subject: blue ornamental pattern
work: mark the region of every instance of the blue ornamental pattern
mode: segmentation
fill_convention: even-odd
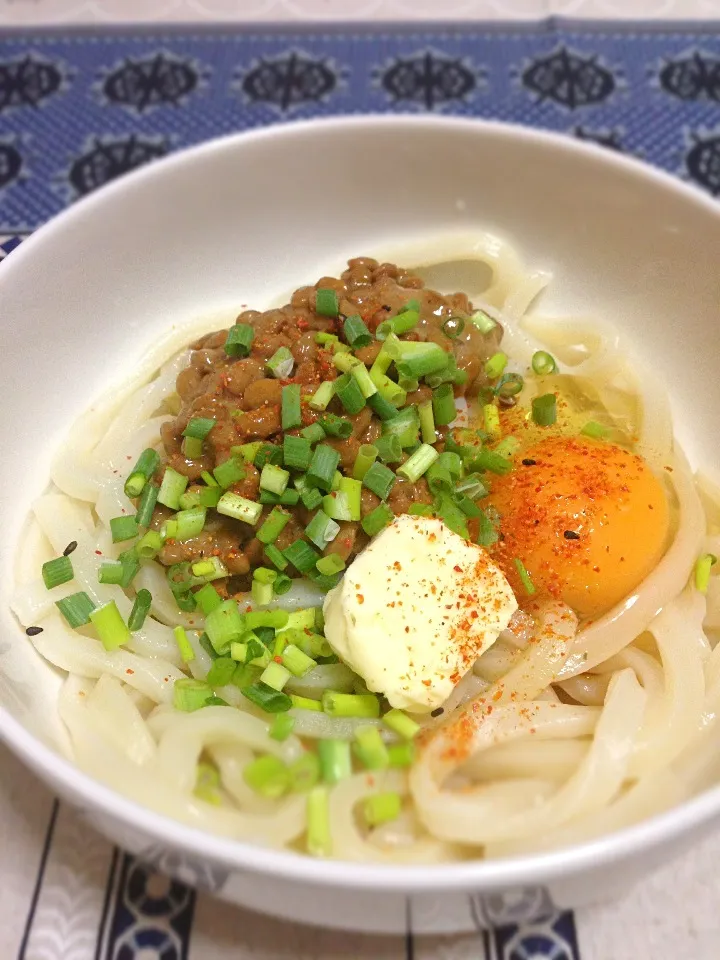
[[[8,34],[0,36],[0,260],[11,254],[25,236],[72,201],[141,165],[203,140],[284,120],[344,114],[430,111],[511,121],[552,130],[638,156],[720,197],[720,25],[654,31],[648,27],[550,22],[533,25],[461,25],[405,29],[287,30],[160,31]],[[195,896],[188,882],[217,892],[228,875],[151,848],[142,861],[122,854],[113,858],[97,956],[103,960],[130,960],[138,956],[169,960],[187,959]],[[479,928],[491,926],[477,941],[477,960],[581,960],[573,913],[559,911],[544,889],[530,888],[509,894],[470,898],[470,908]],[[408,960],[414,953],[412,933],[407,936]]]

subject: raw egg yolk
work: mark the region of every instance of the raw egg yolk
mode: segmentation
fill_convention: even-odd
[[[518,455],[512,472],[494,479],[489,502],[499,511],[501,538],[492,549],[521,603],[526,593],[514,562],[516,558],[522,561],[538,594],[549,594],[563,600],[582,617],[595,618],[629,595],[653,569],[664,553],[670,525],[668,504],[662,485],[642,458],[610,443],[581,438],[556,436],[539,442]]]

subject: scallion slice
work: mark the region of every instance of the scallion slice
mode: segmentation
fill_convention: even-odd
[[[400,710],[396,709],[392,709],[382,716],[383,723],[390,729],[404,739],[411,740],[416,736],[420,729],[420,725],[413,720]]]
[[[195,659],[195,653],[184,628],[180,625],[175,627],[173,631],[175,640],[179,650],[182,661],[186,663],[190,662]]]
[[[277,569],[281,571],[285,570],[288,565],[288,562],[280,550],[272,543],[267,543],[264,548],[264,553],[267,558]],[[278,593],[277,588],[274,592]]]
[[[588,421],[580,432],[583,435],[596,439],[604,439],[608,436],[610,431],[609,428],[595,421]]]
[[[352,422],[346,418],[340,417],[331,413],[327,413],[318,420],[325,434],[334,437],[342,439],[347,439],[352,434],[353,426]]]
[[[319,421],[316,421],[301,430],[301,436],[306,439],[312,444],[322,441],[326,435],[325,431]]]
[[[324,411],[334,396],[335,385],[335,381],[323,381],[308,402],[309,407],[313,410],[318,411]]]
[[[432,400],[432,405],[435,423],[437,426],[444,426],[450,424],[456,419],[457,413],[455,405],[453,389],[450,384],[442,384],[433,391]]]
[[[95,605],[86,592],[82,591],[77,593],[70,595],[56,602],[56,605],[71,628],[75,629],[88,623],[92,611],[95,610]]]
[[[553,356],[549,353],[545,351],[536,351],[532,357],[531,365],[534,373],[539,376],[545,376],[553,374],[557,372],[557,364]]]
[[[350,747],[349,742],[335,739],[318,740],[317,748],[322,779],[328,784],[334,784],[351,775],[352,769]]]
[[[172,510],[178,510],[180,505],[179,500],[180,496],[184,493],[188,484],[188,477],[182,475],[170,467],[166,467],[158,494],[157,501]]]
[[[273,355],[267,362],[267,367],[275,378],[280,379],[289,379],[292,375],[294,364],[294,358],[290,350],[285,346],[280,346]]]
[[[157,501],[160,489],[157,484],[147,483],[144,487],[139,502],[136,517],[138,525],[147,528],[150,524]]]
[[[200,589],[195,592],[194,596],[197,604],[200,608],[204,615],[207,615],[220,606],[222,600],[217,591],[210,582],[206,582]]]
[[[140,496],[148,481],[152,476],[159,465],[160,461],[160,457],[156,450],[147,447],[140,455],[131,473],[127,479],[124,486],[124,492],[130,499]]]
[[[470,472],[476,471],[488,471],[500,475],[504,475],[510,472],[513,466],[512,461],[494,452],[483,448],[477,452],[472,461],[467,465]]]
[[[532,400],[532,417],[535,423],[540,426],[550,426],[556,423],[557,417],[557,400],[555,394],[549,393],[537,397]]]
[[[269,736],[276,741],[283,742],[292,734],[295,724],[295,719],[287,713],[280,713],[275,715],[274,719],[269,731]]]
[[[392,471],[380,463],[374,462],[363,477],[362,484],[375,494],[382,500],[386,500],[395,482],[396,478]]]
[[[317,666],[316,661],[307,655],[294,644],[287,644],[280,655],[283,663],[293,676],[302,677]]]
[[[378,448],[372,444],[363,444],[359,447],[353,467],[352,475],[354,480],[361,481],[378,456]]]
[[[354,750],[358,758],[365,768],[371,770],[378,770],[386,768],[389,763],[388,750],[382,739],[379,729],[375,726],[368,725],[356,728]]]
[[[254,332],[253,327],[247,324],[238,323],[234,325],[229,329],[224,348],[226,355],[236,357],[247,357],[254,337]]]
[[[397,470],[398,475],[406,477],[410,482],[415,483],[439,457],[438,451],[432,446],[424,442]]]
[[[262,469],[259,483],[261,490],[266,490],[278,496],[282,495],[286,488],[290,479],[290,475],[288,471],[273,464],[266,464]]]
[[[294,384],[283,385],[281,399],[281,420],[283,432],[302,426],[301,399],[301,391],[300,384]]]
[[[373,694],[346,694],[328,690],[324,690],[322,698],[323,709],[329,716],[338,717],[358,717],[374,719],[380,717],[380,704],[377,696]]]
[[[489,403],[482,406],[483,413],[484,429],[490,438],[497,439],[501,436],[501,427],[498,407],[494,403]]]
[[[391,420],[397,416],[399,412],[398,407],[389,401],[382,393],[379,392],[368,398],[368,404],[376,415],[383,421]]]
[[[237,641],[247,632],[248,626],[244,617],[240,614],[237,604],[234,600],[226,600],[205,616],[205,631],[216,652],[222,655],[228,651],[232,642]]]
[[[318,444],[314,451],[313,456],[306,474],[307,480],[313,485],[327,492],[331,490],[334,475],[340,460],[339,452],[326,444]]]
[[[305,471],[308,467],[312,456],[311,440],[301,436],[285,435],[283,441],[283,462],[285,467],[289,470]]]
[[[361,520],[361,526],[366,534],[371,537],[375,536],[379,533],[394,520],[394,513],[386,503],[381,503]]]
[[[318,314],[329,317],[334,318],[338,316],[339,308],[339,303],[337,294],[335,290],[331,288],[321,288],[316,290],[315,301],[315,309]]]
[[[314,712],[322,712],[322,704],[317,700],[311,698],[295,695],[291,695],[292,708],[297,709],[302,709]]]
[[[128,620],[128,629],[133,633],[141,630],[152,605],[152,596],[149,590],[143,588],[138,591]]]
[[[359,413],[361,409],[365,406],[366,401],[358,383],[351,374],[345,373],[335,381],[335,393],[338,398],[347,412],[352,415]]]
[[[319,857],[329,857],[332,853],[331,825],[329,807],[329,794],[326,786],[314,786],[308,794],[306,811],[307,827],[307,836],[306,840],[308,853],[312,856]]]
[[[291,698],[281,691],[277,691],[262,683],[258,682],[241,688],[241,693],[249,700],[258,706],[267,713],[278,713],[285,712],[291,708],[292,704]]]
[[[415,754],[414,743],[410,742],[390,744],[387,748],[389,765],[392,768],[406,768],[412,766]]]
[[[486,334],[490,333],[497,325],[496,321],[491,318],[488,314],[481,310],[477,310],[470,316],[469,320],[481,333]]]
[[[369,331],[359,315],[351,315],[346,318],[344,322],[343,329],[347,342],[353,350],[369,346],[372,341],[372,337]]]
[[[279,507],[274,507],[272,511],[270,512],[257,532],[257,538],[264,544],[272,544],[282,532],[290,519],[290,514]]]
[[[95,628],[98,637],[107,651],[111,651],[125,644],[130,638],[130,632],[117,607],[116,602],[112,600],[102,606],[94,609],[89,614],[89,619]]]
[[[374,442],[378,455],[378,459],[386,463],[393,463],[398,462],[402,459],[403,451],[399,438],[394,434],[378,437]]]
[[[514,558],[513,563],[523,586],[527,594],[532,595],[537,591],[524,564],[520,558]]]
[[[702,593],[706,593],[709,585],[711,569],[717,562],[717,556],[708,553],[699,557],[696,563],[695,568],[694,580],[696,589]]]
[[[214,468],[213,475],[219,487],[226,489],[245,478],[246,474],[246,470],[244,464],[240,458],[232,456]]]
[[[495,395],[506,400],[516,397],[522,390],[524,386],[524,378],[519,374],[511,372],[503,374],[496,383],[494,389]]]
[[[178,542],[183,542],[198,536],[202,532],[206,519],[206,509],[201,506],[197,506],[190,509],[180,511],[176,514],[175,519],[177,523],[177,531],[175,538]]]
[[[359,387],[362,394],[366,400],[378,393],[378,388],[372,379],[366,367],[362,363],[354,366],[350,372]]]
[[[419,308],[415,309],[406,307],[394,317],[389,318],[381,322],[378,326],[376,332],[376,338],[381,341],[386,339],[389,335],[394,334],[399,335],[410,331],[416,326],[419,321]]]
[[[485,364],[485,373],[488,378],[493,380],[499,378],[504,372],[509,360],[508,356],[503,352],[497,352],[488,359]]]
[[[283,551],[285,558],[301,573],[306,573],[315,568],[319,555],[314,548],[304,541],[298,539]]]
[[[208,684],[202,681],[189,678],[181,678],[176,680],[173,689],[173,706],[178,710],[184,712],[193,712],[205,706],[214,695],[212,687]]]
[[[231,517],[253,526],[257,523],[262,513],[262,505],[231,492],[226,492],[221,497],[217,505],[217,509],[218,513]]]
[[[339,573],[345,569],[345,561],[338,554],[332,553],[319,559],[316,564],[316,568],[321,575],[328,576],[332,576]]]
[[[324,551],[328,544],[338,535],[340,528],[338,524],[322,510],[316,513],[311,519],[304,531],[307,537],[320,551]]]
[[[50,589],[73,580],[74,574],[73,567],[69,556],[63,555],[42,564],[42,577],[46,588]]]
[[[138,533],[138,523],[135,515],[130,515],[112,518],[110,521],[110,528],[113,543],[122,542],[134,538]]]

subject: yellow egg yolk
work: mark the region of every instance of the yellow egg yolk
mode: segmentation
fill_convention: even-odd
[[[527,595],[514,561],[518,559],[523,563],[538,594],[548,594],[563,600],[582,617],[596,618],[630,594],[653,569],[664,553],[670,527],[669,506],[661,483],[642,458],[615,445],[578,437],[555,436],[538,442],[517,455],[514,469],[505,476],[494,478],[489,502],[499,511],[501,538],[491,550],[520,600]]]

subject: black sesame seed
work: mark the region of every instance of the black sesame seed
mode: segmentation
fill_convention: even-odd
[[[34,636],[39,634],[43,632],[43,628],[39,626],[29,626],[25,631],[28,636]]]
[[[63,556],[69,556],[77,547],[77,541],[71,541],[66,547],[63,552]]]
[[[531,466],[536,465],[536,460],[530,458],[526,458],[522,460],[522,464],[526,466]]]
[[[579,540],[580,536],[577,532],[570,530],[565,530],[563,535],[565,539],[570,540]]]
[[[440,707],[435,709],[431,712],[431,717],[436,717],[441,716],[444,712],[444,708]]]

